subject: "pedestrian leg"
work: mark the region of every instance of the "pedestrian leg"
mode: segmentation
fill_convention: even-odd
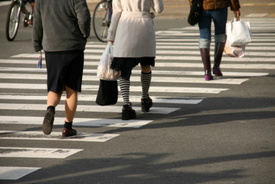
[[[59,104],[61,96],[63,91],[62,91],[58,93],[51,91],[48,92],[47,103],[47,110],[45,115],[44,118],[42,126],[42,130],[44,134],[48,135],[52,132],[53,122],[54,124],[55,107]]]
[[[74,119],[77,107],[78,99],[78,95],[77,91],[76,91],[72,89],[67,86],[65,86],[66,94],[65,111],[65,119],[64,128],[62,134],[62,135],[66,137],[68,136],[72,136],[77,134],[77,131],[73,129],[72,128],[73,119]]]
[[[122,110],[122,120],[136,119],[136,114],[135,110],[132,109],[132,105],[130,101],[129,102],[130,85],[130,81],[131,80],[120,77],[118,81],[120,88],[121,94],[123,98],[124,104]]]
[[[141,64],[141,71],[142,69],[141,76],[142,93],[141,104],[141,111],[144,112],[149,112],[149,110],[152,106],[153,104],[152,100],[149,96],[149,94],[148,94],[151,83],[152,74],[150,65],[146,66],[142,66]]]

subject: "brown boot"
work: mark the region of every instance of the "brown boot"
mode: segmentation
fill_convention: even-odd
[[[66,137],[73,136],[77,134],[77,131],[75,129],[69,128],[63,128],[62,135],[62,137]]]
[[[217,76],[223,76],[223,75],[220,69],[220,65],[224,49],[225,43],[226,42],[216,42],[215,45],[214,63],[213,70],[213,74],[215,74]]]
[[[211,80],[213,79],[213,76],[211,74],[211,69],[210,54],[210,50],[207,48],[200,48],[200,52],[202,60],[204,67],[205,77],[204,75],[206,81]]]

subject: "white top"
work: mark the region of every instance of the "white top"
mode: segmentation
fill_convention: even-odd
[[[158,13],[162,12],[164,8],[162,0],[113,0],[113,13],[112,17],[111,24],[108,31],[108,40],[114,41],[114,48],[113,57],[155,57],[156,53],[155,33],[153,21],[153,15],[150,13],[151,7],[154,12]]]

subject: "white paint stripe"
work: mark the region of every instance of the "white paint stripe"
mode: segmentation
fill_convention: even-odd
[[[182,76],[186,75],[190,76],[191,75],[198,76],[202,76],[202,72],[200,71],[182,71],[162,70],[158,70],[154,69],[153,71],[154,75],[178,75]],[[247,77],[264,76],[269,74],[270,73],[256,72],[231,72],[223,71],[224,76],[228,76],[228,77],[232,76],[237,77]],[[14,72],[23,71],[44,73],[47,71],[44,69],[31,68],[19,67],[0,67],[0,71],[10,71],[11,73]],[[94,69],[84,69],[84,74],[94,74],[96,77],[96,70]],[[140,70],[135,68],[134,68],[132,72],[134,74],[140,74]]]
[[[6,6],[11,4],[11,2],[9,1],[5,2],[0,2],[0,6]]]
[[[42,168],[38,167],[20,167],[4,166],[0,166],[0,180],[17,180],[27,175],[40,169]]]
[[[180,42],[157,42],[157,46],[167,46],[171,45],[178,46],[190,46],[194,47],[195,46],[198,50],[198,43],[181,42]],[[248,43],[250,44],[246,47],[255,46],[274,46],[275,44],[275,43],[269,42],[260,43],[252,42],[253,43]],[[211,45],[213,48],[214,44],[214,43],[212,43]]]
[[[181,37],[176,38],[172,38],[166,37],[168,38],[157,38],[157,41],[160,42],[198,42],[198,39],[200,38],[193,39]],[[274,38],[252,38],[252,42],[274,42],[275,40]],[[170,35],[166,35],[164,36],[168,36]]]
[[[187,42],[194,41],[198,41],[199,39],[199,33],[197,32],[183,31],[179,31],[175,30],[176,31],[167,31],[159,32],[156,34],[156,38],[157,42],[163,41],[165,40],[166,42],[171,40],[175,41],[175,39],[178,38],[176,41],[180,40],[189,41]],[[268,41],[270,40],[265,37],[262,37],[260,33],[252,33],[252,43],[256,41]],[[252,32],[253,30],[262,29],[262,26],[257,26],[259,27],[253,27]],[[267,35],[271,35],[271,36],[275,35],[274,33],[270,33]],[[274,40],[273,38],[269,41],[273,41]],[[267,27],[266,25],[263,27]],[[267,33],[263,33],[263,35],[265,34]]]
[[[159,77],[154,77],[152,78],[152,82],[154,82],[165,83],[173,81],[173,83],[205,83],[205,81],[202,77],[198,78],[190,77],[163,77],[157,76]],[[15,74],[6,74],[0,73],[0,78],[3,79],[29,79],[42,80],[46,80],[47,77],[46,74],[19,74],[21,75]],[[212,82],[210,83],[217,84],[240,84],[248,80],[249,79],[238,79],[220,78],[222,79],[210,81]],[[99,79],[95,76],[93,77],[85,75],[83,77],[83,81],[99,81]],[[131,78],[131,82],[140,82],[140,76],[132,76]]]
[[[184,50],[190,50],[190,49],[194,50],[198,50],[198,46],[191,46],[187,45],[185,46],[179,46],[165,45],[164,45],[157,46],[157,49],[162,50],[171,49],[182,50],[186,49]],[[250,52],[247,51],[259,51],[259,49],[260,49],[264,51],[275,51],[275,48],[273,47],[264,47],[264,46],[260,48],[261,47],[252,46],[248,45],[250,46],[246,48],[246,54],[249,55],[250,55]],[[214,45],[210,48],[213,49],[214,49]],[[275,44],[271,45],[274,46],[275,46]],[[195,52],[198,54],[198,51]],[[261,53],[263,53],[262,51]]]
[[[105,44],[103,45],[99,45],[92,43],[88,44],[90,43],[88,43],[85,48],[85,53],[87,49],[92,49],[90,48],[97,49],[101,49],[103,51],[105,49],[106,45]]]
[[[264,16],[268,15],[268,13],[254,13],[250,14],[244,16],[246,17],[248,18],[249,17],[266,17]],[[251,3],[252,5],[249,4],[248,6],[253,6],[253,3]],[[255,30],[255,28],[252,29]]]
[[[160,70],[153,70],[153,74],[164,75],[189,75],[202,76],[202,72],[200,71],[180,71],[164,70],[166,71]],[[270,73],[266,73],[250,72],[231,72],[223,71],[224,76],[244,77],[262,76],[268,75]],[[136,74],[136,73],[140,74],[140,71],[133,70],[132,74],[133,73]]]
[[[23,158],[55,158],[62,159],[66,158],[83,150],[84,149],[74,149],[54,148],[36,148],[14,147],[0,147],[0,157],[4,157]]]
[[[83,112],[104,112],[117,113],[121,113],[121,106],[108,106],[90,105],[78,105],[77,110]],[[45,110],[45,105],[41,104],[19,104],[0,103],[0,109],[11,110],[30,110],[34,111],[41,110]],[[179,108],[175,108],[157,107],[152,107],[149,113],[158,114],[169,114],[175,111],[179,110]],[[60,105],[56,107],[57,112],[58,111],[64,111],[64,105]],[[140,112],[140,107],[137,107],[133,106],[134,109],[136,109],[136,112]]]
[[[163,59],[165,61],[169,61],[168,63],[172,63],[174,62],[170,62],[176,60],[181,61],[181,63],[177,63],[180,67],[184,67],[188,62],[193,61],[197,61],[199,63],[193,63],[191,64],[195,64],[195,68],[202,65],[201,63],[201,59],[199,55],[199,53],[198,52],[195,56],[185,55],[187,56],[175,55],[160,55],[156,56],[156,66],[160,67],[164,66],[162,64]],[[257,55],[258,57],[249,57],[247,54],[246,57],[241,58],[237,58],[226,56],[223,57],[223,62],[231,62],[238,63],[242,62],[246,63],[251,62],[274,62],[274,58],[266,57],[260,57]],[[21,65],[28,64],[32,64],[36,69],[37,63],[36,57],[32,54],[27,54],[29,55],[28,60],[16,59],[0,59],[0,63],[5,64],[23,64]],[[84,65],[87,66],[95,66],[97,67],[99,62],[100,56],[97,56],[86,54],[84,59],[91,60],[93,61],[86,61]],[[26,56],[17,55],[12,58],[25,58]],[[45,63],[43,61],[43,68],[45,67]],[[260,56],[264,56],[264,52],[263,54],[260,54]],[[213,57],[210,58],[213,60]],[[35,59],[36,60],[31,60],[31,59]],[[183,61],[187,61],[187,62],[183,62]],[[38,67],[37,70],[39,70]]]
[[[129,120],[125,121],[120,119],[106,119],[86,118],[75,118],[74,121],[73,126],[75,127],[79,126],[80,127],[84,126],[85,127],[100,127],[104,126],[109,127],[117,127],[122,128],[120,127],[129,128],[139,128],[148,124],[152,122],[154,120]],[[37,125],[41,125],[44,117],[24,116],[0,116],[0,124],[12,124]],[[54,125],[63,125],[64,123],[64,118],[59,117],[55,117]]]
[[[4,130],[6,131],[0,131],[0,134],[8,135],[8,134],[13,136],[8,136],[6,137],[0,136],[0,139],[7,140],[30,140],[49,141],[67,141],[86,142],[105,142],[109,140],[118,136],[119,136],[119,134],[115,134],[87,133],[78,133],[77,135],[69,137],[63,138],[62,139],[61,132],[53,132],[49,135],[45,135],[44,136],[42,132],[34,131],[10,131]]]
[[[178,50],[158,50],[157,53],[157,57],[156,57],[157,59],[160,54],[171,55],[193,55],[197,56],[199,55],[199,51],[194,51],[186,50],[182,51]],[[260,56],[258,55],[269,56],[275,56],[275,53],[273,52],[265,52],[267,51],[261,52],[255,52],[255,51],[253,52],[245,51],[245,56],[247,57]],[[258,49],[259,51],[259,48]]]
[[[151,86],[150,88],[150,92],[169,93],[201,93],[206,94],[204,93],[212,94],[216,94],[229,89],[227,88],[206,88],[200,87],[182,87],[164,86]],[[0,83],[0,89],[25,89],[29,90],[34,89],[46,89],[46,88],[45,84],[39,84],[19,83]],[[91,91],[98,91],[98,85],[82,85],[82,89],[84,90]],[[142,91],[141,86],[131,86],[130,89],[131,92],[138,92]],[[210,81],[206,81],[209,82],[210,84]]]
[[[265,64],[261,63],[257,64],[252,64],[248,62],[245,64],[241,64],[237,63],[238,59],[237,61],[236,59],[236,63],[232,64],[223,63],[222,65],[222,69],[223,68],[229,69],[227,68],[234,69],[275,69],[275,64]],[[168,62],[164,63],[158,63],[157,62],[156,67],[172,67],[181,68],[179,67],[186,68],[200,68],[202,67],[200,63],[179,63]],[[179,56],[169,56],[171,57],[165,56],[159,56],[159,60],[160,58],[163,60],[179,60],[185,58],[187,57]],[[266,59],[260,59],[258,60],[263,62]],[[274,61],[274,59],[269,57],[270,61]],[[255,57],[254,59],[256,59]]]
[[[197,104],[201,102],[202,102],[203,98],[189,97],[179,97],[175,96],[171,97],[157,96],[151,96],[152,101],[153,99],[154,104],[160,103],[171,104]],[[37,96],[27,95],[29,96],[23,95],[0,95],[0,99],[7,100],[46,100],[47,98],[47,96]],[[85,95],[81,93],[78,96],[78,97],[79,102],[86,101],[91,102],[95,102],[97,96],[95,95]],[[140,103],[140,96],[131,96],[130,98],[131,102],[136,103]],[[123,100],[119,95],[118,102],[123,102]],[[64,94],[61,99],[62,100],[66,99],[65,98]]]
[[[193,51],[187,50],[162,50],[158,49],[156,59],[159,59],[160,56],[165,54],[166,55],[188,55],[186,56],[194,55],[194,57],[199,58],[199,50],[197,49]],[[260,55],[267,56],[275,56],[275,53],[273,52],[266,52],[268,51],[260,52],[246,50],[245,54],[246,58],[249,57],[259,57]],[[100,54],[103,52],[100,50],[87,50],[85,55],[85,59],[94,59],[99,60],[101,56],[96,54]],[[38,58],[38,55],[36,54],[19,54],[17,55],[11,57],[13,58]],[[263,50],[262,48],[258,48],[258,50]],[[36,63],[34,62],[33,62],[34,64]],[[166,56],[169,57],[171,56]]]

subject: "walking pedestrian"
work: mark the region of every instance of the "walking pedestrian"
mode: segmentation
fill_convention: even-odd
[[[215,35],[214,37],[215,41],[214,60],[213,71],[214,76],[223,76],[220,67],[223,52],[225,44],[226,38],[225,32],[226,28],[226,24],[228,15],[228,6],[234,12],[234,16],[238,21],[240,18],[240,5],[239,0],[203,0],[203,5],[201,13],[199,19],[198,23],[200,35],[199,44],[200,53],[204,68],[204,77],[206,81],[214,79],[211,73],[210,51],[211,35],[211,22],[214,21]],[[191,4],[193,0],[189,0]]]
[[[76,111],[78,98],[77,99],[78,92],[81,92],[84,58],[84,51],[87,40],[90,34],[90,25],[91,19],[90,12],[87,5],[86,0],[36,0],[34,13],[33,36],[33,43],[35,51],[39,51],[44,50],[47,70],[47,88],[48,92],[47,103],[47,109],[42,126],[43,133],[47,135],[51,133],[54,120],[55,108],[60,102],[61,96],[64,90],[66,92],[65,111],[65,119],[64,128],[62,132],[62,136],[72,136],[77,134],[76,130],[71,128]]]
[[[151,72],[151,66],[155,65],[156,46],[154,25],[153,24],[154,13],[150,13],[151,8],[157,13],[161,13],[163,10],[163,0],[113,0],[113,13],[111,23],[108,32],[108,40],[114,43],[113,57],[114,57],[111,68],[122,73],[118,81],[124,102],[122,110],[122,120],[127,120],[136,118],[136,113],[134,109],[132,109],[132,104],[129,99],[130,78],[132,69],[137,65],[140,64],[141,70],[141,81],[142,89],[141,108],[142,112],[149,112],[149,110],[152,106],[153,102],[148,93],[151,82],[152,73]]]

